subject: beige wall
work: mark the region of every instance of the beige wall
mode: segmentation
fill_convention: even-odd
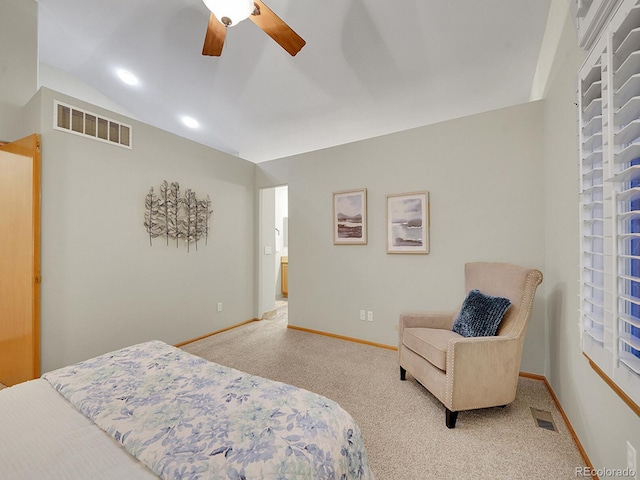
[[[0,140],[14,140],[34,132],[42,134],[42,277],[41,302],[42,370],[45,371],[139,341],[154,338],[176,343],[255,317],[254,280],[255,165],[127,118],[121,120],[134,126],[134,150],[128,150],[57,131],[53,127],[53,98],[117,119],[124,118],[117,114],[46,89],[36,93],[38,80],[37,33],[37,3],[33,0],[8,0],[3,2],[0,22]],[[185,248],[168,248],[159,241],[151,248],[143,226],[144,197],[151,186],[158,186],[164,178],[212,197],[214,212],[210,245],[188,255]],[[216,302],[223,302],[223,312],[216,312]]]
[[[542,102],[535,102],[283,159],[258,164],[257,186],[289,184],[289,318],[292,325],[393,345],[397,343],[396,325],[401,311],[457,309],[464,299],[463,272],[465,262],[478,260],[512,262],[539,268],[544,266],[544,201],[542,147]],[[426,255],[395,255],[386,253],[386,194],[417,191],[428,190],[430,197],[430,253]],[[332,241],[332,191],[367,187],[368,201],[368,246],[335,246]],[[545,349],[544,289],[536,298],[533,318],[527,334],[522,370],[543,374]],[[374,323],[359,321],[359,309],[374,311]]]
[[[21,109],[37,91],[37,72],[38,64],[37,41],[37,2],[33,0],[2,0],[2,6],[0,12],[0,141],[10,141],[19,139],[32,133],[25,128]]]
[[[27,110],[39,107],[42,139],[42,370],[45,371],[140,341],[159,339],[172,344],[193,338],[255,317],[254,307],[255,165],[248,162],[47,89],[42,89]],[[200,196],[210,195],[214,212],[208,246],[200,243],[198,251],[188,252],[182,243],[179,248],[158,238],[151,247],[143,222],[145,197],[152,185],[157,190],[163,180],[179,182],[182,190],[190,188]],[[53,129],[53,103],[54,99],[130,124],[133,128],[133,149],[129,150]],[[216,302],[223,302],[223,312],[217,313]]]
[[[548,319],[548,346],[549,358],[545,373],[589,456],[596,468],[626,468],[626,440],[640,452],[640,420],[589,366],[580,349],[579,330],[579,246],[577,109],[574,103],[577,97],[577,73],[586,54],[577,47],[577,37],[571,19],[567,19],[554,64],[554,73],[544,105],[545,223],[545,283],[547,295],[546,311]]]

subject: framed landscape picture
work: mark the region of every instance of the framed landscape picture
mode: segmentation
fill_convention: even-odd
[[[337,245],[360,245],[367,244],[367,202],[366,189],[357,189],[353,190],[333,192],[333,242]]]
[[[400,253],[427,254],[429,250],[429,215],[428,192],[419,192],[387,195],[387,253]]]

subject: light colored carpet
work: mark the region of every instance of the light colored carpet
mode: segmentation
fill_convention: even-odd
[[[286,328],[286,314],[280,313],[275,319],[256,322],[209,337],[183,347],[187,351],[212,361],[253,374],[298,386],[325,396],[337,402],[353,416],[363,432],[371,467],[378,480],[461,479],[527,479],[531,478],[576,479],[575,469],[585,464],[554,403],[542,381],[520,378],[516,401],[505,408],[495,408],[459,413],[455,430],[446,429],[444,408],[430,393],[408,375],[406,381],[400,381],[397,360],[397,352]],[[559,431],[554,432],[537,427],[529,407],[550,412]],[[280,309],[286,309],[286,302],[278,302]]]

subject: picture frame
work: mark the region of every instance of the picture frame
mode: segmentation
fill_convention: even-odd
[[[367,191],[365,187],[360,189],[356,189],[333,192],[333,243],[336,245],[367,245]]]
[[[416,192],[396,194],[390,194],[386,195],[387,208],[387,253],[394,254],[429,254],[429,197],[427,191]]]

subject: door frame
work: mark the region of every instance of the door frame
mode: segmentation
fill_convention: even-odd
[[[31,228],[29,232],[32,253],[31,264],[32,271],[31,288],[31,319],[25,321],[21,328],[31,336],[29,343],[32,352],[27,352],[17,360],[12,357],[0,355],[0,382],[9,386],[28,380],[40,377],[40,286],[41,282],[40,245],[40,214],[41,192],[41,142],[39,134],[33,134],[17,141],[0,145],[0,152],[12,154],[31,162]],[[18,336],[24,332],[18,330],[12,334],[9,325],[0,325],[0,328],[8,328],[8,343],[14,339],[22,341]],[[10,350],[10,346],[1,350]],[[21,344],[17,342],[18,350]],[[2,272],[1,274],[10,273],[12,272]]]
[[[276,279],[276,272],[280,265],[275,262],[276,256],[276,189],[289,186],[285,184],[259,188],[258,194],[258,240],[257,255],[258,277],[258,317],[262,319],[276,313],[276,294],[278,286]]]

